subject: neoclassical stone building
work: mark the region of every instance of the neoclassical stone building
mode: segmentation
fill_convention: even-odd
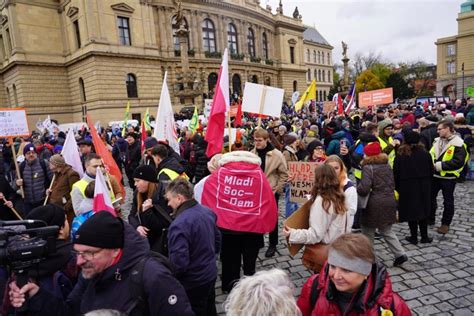
[[[223,51],[227,47],[230,52],[229,72],[231,93],[240,94],[246,81],[250,81],[285,88],[285,98],[290,98],[293,91],[306,89],[308,68],[305,58],[305,47],[311,43],[304,39],[305,27],[298,12],[287,16],[294,8],[284,8],[281,4],[273,14],[270,8],[261,8],[259,0],[182,0],[182,13],[187,31],[187,72],[182,69],[180,40],[176,34],[176,1],[169,0],[0,0],[1,25],[0,40],[0,87],[0,100],[5,107],[23,107],[27,109],[32,127],[37,119],[50,115],[61,123],[82,121],[87,113],[94,119],[103,122],[122,119],[126,103],[130,100],[132,116],[138,120],[148,106],[154,112],[158,103],[164,74],[168,70],[168,85],[176,111],[182,105],[202,104],[203,97],[210,97],[215,85]],[[331,47],[326,41],[324,45],[326,56]]]

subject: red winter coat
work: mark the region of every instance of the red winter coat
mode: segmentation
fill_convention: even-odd
[[[377,263],[372,266],[372,271],[368,278],[366,283],[360,288],[358,297],[349,308],[345,316],[363,315],[366,316],[378,316],[381,312],[381,308],[391,310],[394,316],[412,316],[411,312],[408,306],[399,295],[393,292],[391,283],[388,272],[382,263]],[[321,273],[313,276],[308,279],[304,285],[297,304],[301,311],[303,316],[330,315],[338,316],[343,315],[334,299],[337,291],[334,285],[327,274],[329,266],[326,264]],[[319,294],[313,309],[311,312],[311,301],[310,303],[312,284],[317,279]]]
[[[271,186],[260,167],[260,158],[253,153],[242,151],[236,151],[224,155],[219,162],[221,166],[207,178],[205,182],[201,199],[201,203],[214,211],[218,218],[217,225],[220,228],[240,232],[246,232],[263,234],[272,231],[276,224],[278,211]]]

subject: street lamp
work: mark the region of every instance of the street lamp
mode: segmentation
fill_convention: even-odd
[[[465,91],[465,87],[464,80],[465,80],[464,73],[464,63],[462,63],[462,103],[464,100],[465,94],[464,96]]]

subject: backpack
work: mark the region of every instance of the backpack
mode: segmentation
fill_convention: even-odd
[[[349,180],[344,186],[343,188],[343,192],[344,192],[348,189],[352,187],[355,187],[352,181]]]
[[[146,255],[141,258],[138,263],[136,263],[132,270],[130,274],[130,290],[136,302],[127,312],[127,315],[150,315],[148,307],[146,294],[143,287],[144,269],[146,264],[149,259],[157,261],[171,272],[172,275],[174,275],[175,269],[171,262],[163,255],[153,251],[149,251]],[[134,314],[130,314],[133,310]]]
[[[50,179],[49,179],[47,170],[46,161],[42,159],[39,159],[39,162],[44,174],[44,186],[46,189],[49,188],[50,183]],[[26,160],[22,162],[19,167],[20,171],[20,175],[22,179],[23,178],[23,174],[26,166]]]

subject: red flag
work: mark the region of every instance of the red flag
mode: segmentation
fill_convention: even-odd
[[[100,168],[98,166],[96,175],[94,193],[93,208],[93,212],[96,213],[100,211],[108,211],[117,218],[117,215],[112,203],[109,191],[106,184],[105,179]]]
[[[112,156],[110,151],[106,147],[100,138],[95,127],[92,123],[88,114],[87,116],[87,123],[89,127],[93,143],[95,149],[97,154],[102,157],[102,159],[109,174],[113,175],[118,182],[121,187],[121,189],[124,199],[125,197],[125,190],[122,184],[121,185],[122,179],[122,174],[120,170]]]
[[[227,49],[225,49],[222,62],[220,69],[216,87],[215,88],[215,93],[209,118],[205,139],[208,143],[206,151],[206,156],[209,157],[222,152],[226,116],[226,112],[230,110],[229,89],[228,64],[228,54]]]
[[[237,111],[234,122],[234,127],[237,127],[242,126],[242,106],[240,101],[238,105]]]
[[[141,151],[142,155],[145,149],[145,139],[147,138],[147,134],[145,129],[145,125],[144,121],[142,121],[141,126]]]
[[[338,93],[337,103],[338,115],[343,115],[344,111],[344,108],[341,95],[339,94]]]

